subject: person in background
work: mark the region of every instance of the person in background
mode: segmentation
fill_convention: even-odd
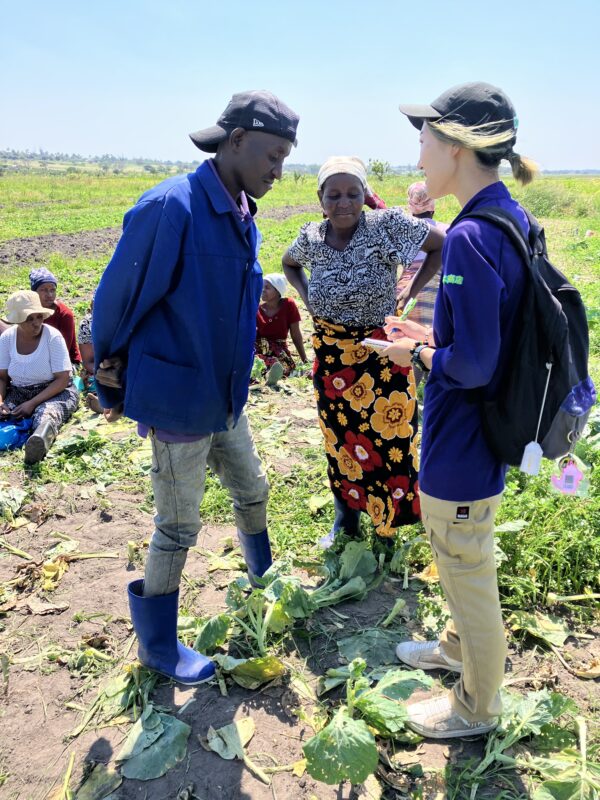
[[[46,267],[31,269],[29,276],[31,290],[37,292],[43,307],[54,312],[45,322],[56,329],[63,335],[72,365],[81,365],[81,355],[78,348],[75,330],[75,320],[73,312],[68,306],[61,301],[56,299],[57,287],[57,279]]]
[[[78,393],[72,382],[71,364],[64,339],[57,330],[44,323],[54,312],[43,307],[36,292],[24,290],[13,293],[7,300],[6,319],[11,325],[0,337],[0,417],[17,419],[32,418],[32,432],[25,445],[25,463],[32,464],[41,461],[47,454],[60,428],[69,418],[77,406]]]
[[[95,363],[94,350],[92,336],[92,323],[93,315],[94,297],[92,297],[88,311],[80,321],[78,333],[78,343],[82,361],[81,377],[83,382],[86,406],[96,413],[100,414],[104,411],[97,397],[97,389],[95,377]]]
[[[257,332],[255,348],[256,356],[265,363],[268,369],[267,376],[267,383],[273,383],[282,377],[287,377],[297,367],[286,342],[289,333],[300,358],[303,363],[307,361],[300,325],[301,316],[294,299],[285,297],[287,286],[287,279],[281,273],[272,273],[264,276],[261,299],[256,318]]]
[[[413,369],[394,367],[389,360],[362,343],[365,338],[386,339],[382,328],[386,317],[396,310],[396,289],[398,264],[410,264],[420,249],[425,249],[436,270],[440,263],[444,235],[434,227],[406,215],[399,207],[365,212],[363,208],[370,195],[365,165],[357,157],[337,156],[325,162],[318,173],[318,195],[326,220],[306,223],[283,257],[285,275],[299,293],[314,321],[313,345],[316,353],[313,375],[318,413],[328,461],[328,473],[334,499],[335,517],[332,529],[319,543],[327,549],[340,529],[353,538],[359,535],[360,512],[368,513],[379,536],[390,542],[399,526],[415,523],[419,518],[417,429],[418,417]]]
[[[207,465],[230,492],[241,546],[251,582],[256,582],[273,563],[267,526],[268,481],[254,444],[245,411],[256,336],[256,315],[264,282],[258,259],[260,236],[253,218],[257,208],[252,198],[262,198],[282,175],[283,164],[296,140],[298,116],[269,91],[235,93],[216,125],[191,134],[192,141],[202,152],[215,154],[191,174],[172,177],[146,192],[124,218],[124,232],[96,290],[92,329],[99,399],[102,406],[137,420],[139,435],[151,437],[153,460],[151,476],[157,513],[143,580],[132,581],[127,591],[142,664],[187,685],[210,680],[216,671],[212,660],[177,641],[179,584],[189,548],[196,543],[201,524],[199,508],[204,492]]]
[[[535,166],[516,152],[517,116],[511,101],[501,89],[485,83],[469,83],[449,89],[429,106],[399,106],[420,133],[420,167],[425,173],[427,190],[432,199],[454,194],[462,209],[449,228],[443,254],[442,279],[435,307],[433,338],[426,328],[410,320],[397,325],[404,336],[382,351],[397,366],[415,365],[430,374],[425,388],[420,479],[422,519],[452,619],[438,641],[405,641],[397,646],[397,658],[414,668],[453,671],[460,675],[451,692],[407,706],[407,725],[426,738],[447,738],[480,735],[496,727],[501,710],[500,694],[507,651],[498,590],[494,550],[494,517],[502,496],[507,466],[499,462],[486,443],[479,407],[471,398],[474,389],[491,398],[511,365],[515,344],[515,332],[526,276],[526,267],[507,235],[490,221],[468,218],[470,212],[496,205],[512,214],[525,235],[530,230],[526,214],[499,179],[499,164],[507,159],[516,180],[526,185],[533,178]]]
[[[449,225],[433,219],[435,211],[435,200],[429,197],[425,183],[421,181],[410,184],[407,191],[407,201],[409,213],[416,218],[421,219],[443,231],[447,231]],[[438,271],[419,292],[416,304],[408,314],[408,318],[426,327],[432,327],[435,303],[440,281],[440,271]],[[416,274],[421,268],[426,256],[425,251],[419,251],[415,259],[403,272],[397,286],[397,294],[400,305],[404,305],[406,300],[410,295],[410,285]]]

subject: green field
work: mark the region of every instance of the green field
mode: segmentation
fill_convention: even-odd
[[[128,420],[110,427],[81,407],[43,463],[25,470],[21,453],[0,454],[0,655],[8,699],[22,680],[39,687],[47,708],[41,725],[67,714],[72,729],[105,680],[131,661],[129,631],[109,627],[126,612],[124,585],[129,568],[139,570],[151,527],[152,498],[148,480],[149,452]],[[598,680],[576,676],[600,661],[598,604],[590,595],[600,592],[600,415],[596,408],[577,454],[585,465],[589,488],[586,497],[566,497],[551,490],[550,481],[555,465],[546,463],[541,476],[531,479],[512,469],[498,519],[499,579],[513,663],[510,689],[516,692],[555,690],[576,701],[579,710],[569,707],[558,723],[546,707],[539,726],[524,727],[525,739],[478,773],[482,749],[459,751],[442,767],[433,750],[424,749],[422,774],[398,759],[398,786],[377,776],[386,797],[474,797],[592,800],[595,795],[587,782],[568,795],[565,785],[534,796],[535,787],[552,773],[566,785],[582,775],[581,730],[587,731],[587,767],[599,782],[598,762],[600,740]],[[271,530],[277,555],[295,559],[296,569],[307,559],[318,565],[322,558],[313,545],[330,527],[332,516],[319,430],[312,416],[312,390],[308,378],[291,378],[280,392],[262,388],[251,392],[249,412],[258,447],[269,473]],[[60,174],[0,174],[0,249],[28,237],[78,234],[119,226],[130,204],[163,176],[140,174],[96,175],[75,172]],[[588,310],[591,342],[590,372],[600,386],[600,177],[544,177],[523,190],[508,182],[511,192],[544,223],[551,257],[581,291]],[[377,560],[382,579],[371,607],[373,617],[359,624],[376,626],[405,588],[412,616],[409,629],[425,636],[434,634],[446,615],[436,584],[422,575],[430,560],[417,525],[400,533],[391,563]],[[67,617],[85,606],[80,585],[91,578],[82,565],[95,564],[94,580],[106,580],[116,598],[96,610],[111,617],[102,629],[112,641],[108,662],[99,658],[84,670],[71,658],[44,657],[48,645],[72,652],[77,620],[52,630],[54,617],[19,617],[15,608],[33,594],[46,602],[63,600],[71,605]],[[268,640],[268,654],[292,665],[286,679],[315,680],[337,662],[336,639],[359,603],[348,603]],[[293,209],[316,204],[316,178],[310,175],[297,181],[288,173],[259,205],[259,225],[264,238],[261,260],[264,272],[281,271],[281,256],[305,221],[319,218],[318,211]],[[0,783],[14,800],[37,800],[63,780],[67,764],[59,732],[48,753],[46,769],[30,767],[36,790],[20,786],[17,772],[25,770],[26,756],[2,746],[2,732],[14,713],[24,724],[28,722],[8,701],[0,710]],[[88,519],[99,518],[98,526],[88,531],[87,550],[118,550],[118,561],[75,562],[61,581],[46,589],[36,578],[20,584],[18,566],[48,560],[47,548],[56,542],[56,531],[83,542]],[[82,316],[111,252],[68,255],[50,250],[43,262],[59,277],[59,296]],[[224,587],[207,613],[202,592],[216,587],[205,566],[186,584],[183,601],[194,635],[209,615],[223,610]],[[342,701],[335,695],[311,696],[310,712],[299,703],[291,730],[299,741],[298,725],[307,725],[304,741],[318,731]],[[209,475],[202,517],[215,530],[229,534],[234,520],[226,491]],[[0,267],[0,304],[12,290],[28,287],[29,262],[13,258]],[[372,184],[388,204],[402,204],[413,176],[391,176]],[[67,741],[80,773],[85,753],[99,736],[117,736],[115,728],[88,732],[84,748],[77,739]],[[378,735],[392,753],[415,753],[415,743]],[[436,218],[450,222],[459,209],[455,201],[446,199],[438,204]],[[291,775],[281,790],[291,798],[306,797]],[[334,798],[334,788],[319,782],[311,791],[318,800]],[[101,536],[103,521],[114,527],[114,543],[106,538],[94,546],[94,530]],[[229,690],[242,704],[259,696],[233,686],[227,676]],[[176,797],[155,780],[148,800]],[[137,797],[135,787],[125,780],[122,798]],[[163,691],[156,702],[171,708],[175,701]],[[212,691],[214,704],[228,700],[213,687],[198,693]],[[311,334],[306,318],[302,326],[307,345]],[[39,525],[31,509],[44,510]],[[302,758],[299,744],[288,758]],[[539,769],[526,764],[537,757]]]

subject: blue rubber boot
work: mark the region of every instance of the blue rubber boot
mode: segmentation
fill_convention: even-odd
[[[178,591],[169,594],[147,597],[143,596],[143,579],[129,583],[128,596],[132,622],[138,641],[138,658],[145,667],[187,685],[199,684],[212,678],[215,673],[215,666],[210,659],[179,642],[177,638]]]
[[[243,532],[238,529],[238,534],[241,550],[248,569],[248,577],[252,586],[257,587],[262,585],[255,580],[264,574],[272,564],[272,557],[268,533],[266,529],[260,533],[256,534],[248,534]]]
[[[332,546],[336,533],[343,530],[346,535],[352,538],[359,538],[360,532],[359,524],[360,520],[360,511],[350,508],[341,500],[334,496],[334,504],[335,514],[333,526],[329,533],[319,539],[319,545],[321,549],[326,550]]]

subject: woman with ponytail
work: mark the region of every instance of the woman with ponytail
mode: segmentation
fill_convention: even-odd
[[[478,403],[472,401],[472,390],[492,399],[510,366],[517,342],[515,335],[519,309],[526,278],[526,266],[504,232],[490,222],[468,216],[485,207],[500,207],[512,215],[525,234],[529,228],[526,214],[499,179],[498,169],[503,159],[509,161],[515,178],[523,184],[533,180],[535,165],[515,152],[518,122],[515,109],[503,91],[489,84],[471,83],[451,88],[428,106],[399,106],[420,133],[420,168],[425,172],[427,190],[432,199],[454,194],[462,208],[447,233],[443,252],[442,279],[435,309],[433,331],[410,321],[393,323],[404,335],[383,352],[398,366],[416,365],[430,373],[425,392],[420,479],[422,518],[452,618],[439,641],[403,642],[397,648],[398,658],[414,668],[456,671],[460,677],[450,693],[408,706],[408,725],[422,735],[433,739],[479,735],[495,728],[501,709],[499,690],[503,680],[506,646],[499,599],[494,553],[494,517],[502,496],[507,465],[498,462],[484,439]]]

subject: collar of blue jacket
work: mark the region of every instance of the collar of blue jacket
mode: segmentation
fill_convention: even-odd
[[[124,217],[123,234],[96,292],[92,327],[96,365],[109,356],[119,356],[126,362],[122,390],[99,387],[99,398],[105,408],[124,401],[124,414],[146,425],[183,434],[202,435],[225,430],[230,413],[236,422],[247,400],[256,329],[255,319],[262,288],[262,272],[257,259],[261,237],[252,219],[242,220],[232,205],[230,197],[209,163],[204,162],[195,173],[168,179],[145,193]]]

